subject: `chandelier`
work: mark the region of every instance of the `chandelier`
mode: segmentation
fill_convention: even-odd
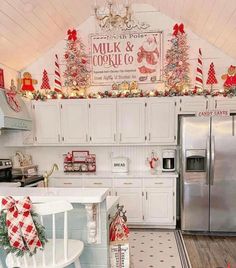
[[[94,10],[96,20],[101,30],[109,31],[110,30],[131,30],[135,28],[140,29],[147,29],[150,25],[147,24],[143,22],[141,23],[133,18],[133,13],[131,7],[131,6],[127,0],[122,4],[115,3],[113,0],[108,0],[105,6],[103,7],[99,7],[95,1],[95,5]]]

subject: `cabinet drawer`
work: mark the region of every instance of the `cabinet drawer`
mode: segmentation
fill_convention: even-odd
[[[84,178],[84,187],[105,188],[112,188],[112,180],[110,179],[90,179]]]
[[[49,186],[52,187],[66,188],[77,187],[82,187],[82,180],[80,179],[61,179],[51,178],[53,179],[49,179]]]
[[[144,183],[144,188],[161,187],[172,187],[173,183],[172,184],[172,179],[144,179],[143,185]]]
[[[128,179],[115,179],[114,182],[114,187],[130,188],[137,187],[142,187],[142,179],[132,179],[126,178]]]

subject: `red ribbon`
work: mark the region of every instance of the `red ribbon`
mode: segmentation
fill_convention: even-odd
[[[184,24],[182,23],[179,25],[176,23],[173,28],[174,32],[173,30],[173,35],[177,36],[178,33],[182,33],[181,34],[185,33],[184,28]]]
[[[71,30],[70,29],[67,31],[68,39],[69,40],[77,41],[75,40],[77,40],[77,33],[75,29]]]
[[[34,252],[35,248],[42,248],[42,244],[38,236],[37,231],[35,226],[30,212],[32,207],[32,203],[29,197],[25,197],[22,201],[18,201],[14,200],[11,196],[9,196],[2,199],[2,208],[7,212],[6,219],[6,223],[8,230],[8,235],[11,247],[17,248],[23,251],[29,250],[30,252]]]

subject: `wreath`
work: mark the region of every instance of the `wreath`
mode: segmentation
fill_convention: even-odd
[[[3,208],[0,212],[0,246],[7,254],[12,253],[18,257],[21,257],[28,253],[30,257],[35,254],[36,254],[38,249],[44,250],[45,245],[48,241],[46,237],[45,227],[39,223],[38,217],[39,218],[38,214],[32,211],[32,205],[31,201],[29,197],[24,198],[22,201],[16,201],[11,197],[7,197],[2,199],[2,208]]]

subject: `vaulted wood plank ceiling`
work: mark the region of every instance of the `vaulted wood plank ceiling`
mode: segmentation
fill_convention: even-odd
[[[95,0],[0,0],[0,62],[14,69],[19,70],[23,68],[32,62],[48,49],[53,46],[60,40],[64,38],[66,32],[69,27],[76,27],[92,14],[91,8]],[[189,28],[198,35],[220,49],[236,59],[236,1],[226,0],[137,0],[132,2],[150,4],[158,10],[177,21],[181,21]]]

